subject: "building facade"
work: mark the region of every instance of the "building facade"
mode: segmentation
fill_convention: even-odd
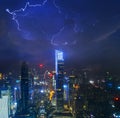
[[[26,111],[26,110],[28,107],[29,93],[29,85],[28,72],[28,65],[24,62],[22,63],[21,72],[21,109],[22,111]]]
[[[10,112],[10,91],[5,89],[1,90],[0,91],[0,97],[1,95],[0,100],[0,118],[9,118]]]
[[[57,110],[58,112],[62,112],[64,107],[64,100],[63,96],[64,92],[63,88],[64,76],[64,63],[63,52],[58,50],[56,50],[55,53],[55,61],[56,75],[56,100]]]

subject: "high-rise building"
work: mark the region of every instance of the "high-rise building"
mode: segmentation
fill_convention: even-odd
[[[21,98],[19,102],[18,103],[18,107],[15,115],[14,118],[36,118],[37,117],[33,109],[34,109],[32,105],[30,107],[29,101],[29,97],[31,96],[29,96],[30,78],[29,80],[30,76],[29,78],[28,66],[26,62],[23,62],[21,68],[21,86],[20,84],[21,88]]]
[[[0,97],[1,95],[0,100],[0,118],[9,118],[10,114],[10,90],[6,89],[2,89],[1,91],[0,89]]]
[[[55,53],[55,61],[56,75],[56,99],[57,111],[59,112],[63,111],[64,102],[63,93],[64,93],[63,88],[64,74],[64,63],[63,52],[58,50],[56,50]]]
[[[28,72],[28,65],[24,62],[22,63],[21,72],[21,109],[22,111],[26,111],[28,108],[29,92],[29,85]]]
[[[64,109],[67,110],[68,110],[69,104],[69,78],[67,77],[65,77],[63,87],[64,95],[63,93],[64,103]]]

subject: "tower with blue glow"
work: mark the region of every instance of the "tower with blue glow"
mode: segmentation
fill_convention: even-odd
[[[64,63],[63,52],[58,50],[56,50],[55,53],[55,62],[56,76],[56,100],[57,110],[58,112],[62,112],[64,107],[63,108],[64,104],[64,100],[63,96],[64,92],[63,88],[64,76]]]

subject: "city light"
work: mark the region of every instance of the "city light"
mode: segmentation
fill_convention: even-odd
[[[50,90],[49,100],[51,101],[53,97],[53,96],[55,93],[56,92],[52,90],[51,92]]]
[[[53,77],[53,73],[49,72],[48,71],[48,75],[51,79]]]
[[[42,93],[44,93],[44,90],[39,91]]]
[[[120,86],[118,86],[117,89],[120,90]]]
[[[14,105],[17,106],[17,102],[15,102]]]
[[[2,73],[0,73],[0,79],[2,79]]]
[[[115,106],[116,105],[112,105],[113,109]]]
[[[94,81],[92,80],[89,81],[90,84],[94,84]]]
[[[120,118],[120,113],[115,113],[113,114],[114,118]]]
[[[63,85],[64,88],[67,88],[67,85]]]
[[[15,87],[14,90],[17,90],[17,87]]]
[[[119,101],[120,99],[119,97],[114,97],[115,102],[116,101]]]
[[[113,84],[111,83],[106,84],[108,85],[108,87],[112,88],[113,86]]]
[[[39,67],[42,68],[43,66],[43,64],[40,64]]]

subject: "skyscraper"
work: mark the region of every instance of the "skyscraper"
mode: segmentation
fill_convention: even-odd
[[[8,89],[0,89],[0,95],[1,93],[0,97],[1,95],[0,100],[0,118],[9,118],[10,112],[10,90]]]
[[[21,69],[21,108],[22,112],[25,111],[25,113],[28,108],[29,92],[29,85],[28,72],[28,66],[25,61],[24,63],[23,61]]]
[[[28,101],[29,101],[29,96],[30,98],[29,93],[29,86],[30,84],[29,79],[28,66],[26,62],[23,62],[21,68],[21,98],[18,104],[18,107],[15,115],[14,118],[36,118],[37,117],[34,111],[30,105]]]
[[[63,97],[63,88],[64,74],[64,65],[63,52],[58,50],[56,50],[55,53],[55,61],[56,75],[56,97],[57,111],[59,112],[63,111],[64,100]]]

